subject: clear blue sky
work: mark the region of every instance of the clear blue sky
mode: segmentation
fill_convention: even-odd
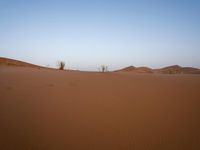
[[[54,68],[57,61],[62,60],[71,68],[85,70],[97,70],[99,66],[103,64],[107,65],[111,70],[131,65],[138,66],[161,67],[174,64],[178,64],[184,66],[189,66],[200,67],[200,0],[68,0],[0,0],[0,56],[18,59],[45,66],[48,64]]]

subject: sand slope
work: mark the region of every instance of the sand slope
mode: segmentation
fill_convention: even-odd
[[[128,66],[130,67],[126,67],[116,71],[114,72],[125,72],[140,73],[153,73],[153,69],[146,67],[140,67]]]
[[[173,66],[168,66],[163,68],[155,69],[154,69],[147,67],[139,67],[129,66],[118,70],[112,71],[114,72],[118,72],[125,73],[129,72],[130,73],[138,73],[147,74],[151,73],[162,74],[200,74],[200,69],[191,67],[182,67],[178,65],[171,65]],[[29,63],[17,60],[1,57],[0,58],[0,66],[5,66],[24,67],[35,68],[42,69],[40,68],[47,69],[51,69],[49,68],[44,67]],[[73,71],[72,69],[71,71]]]
[[[148,73],[165,74],[200,74],[200,69],[191,67],[182,67],[178,65],[174,65],[170,66],[158,69],[154,69],[146,67],[137,67],[131,66],[120,69],[121,70],[117,70],[114,72],[123,72],[140,73]]]
[[[96,73],[61,71],[46,69],[38,69],[23,67],[1,67],[0,68],[0,149],[5,150],[25,150],[29,149],[38,150],[67,150],[150,150],[196,150],[200,149],[200,75],[171,75],[119,73]]]
[[[159,69],[154,69],[154,72],[164,74],[200,74],[200,69],[196,68],[188,67],[182,67],[178,65],[172,65],[174,66],[170,66]]]
[[[29,63],[17,60],[7,58],[1,57],[0,58],[0,66],[9,66],[22,67],[37,68],[44,68],[40,66],[39,66]]]

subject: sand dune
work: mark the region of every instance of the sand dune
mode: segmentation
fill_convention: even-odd
[[[139,74],[115,72],[103,73],[96,73],[69,71],[63,71],[47,69],[37,69],[29,67],[18,67],[8,66],[0,66],[0,149],[5,150],[28,150],[67,150],[132,150],[196,150],[200,149],[200,108],[200,75]]]
[[[175,66],[170,66],[163,68],[159,69],[155,69],[156,74],[157,73],[168,74],[200,74],[200,69],[196,68],[188,67],[182,67],[178,65],[173,65]]]
[[[117,72],[126,72],[139,73],[153,73],[153,69],[146,67],[138,67],[130,66],[116,71]]]
[[[178,65],[174,65],[170,66],[158,69],[154,69],[147,67],[136,67],[132,66],[126,67],[118,70],[112,71],[115,72],[123,72],[140,73],[151,73],[168,74],[200,74],[200,69],[191,67],[182,67]],[[9,66],[26,67],[37,68],[41,68],[45,69],[45,67],[40,66],[33,64],[21,61],[7,58],[0,57],[0,66]],[[73,71],[72,69],[71,71]]]
[[[43,68],[40,66],[29,63],[17,60],[7,58],[1,57],[0,58],[0,66],[13,66],[17,67],[15,66],[20,67],[24,67],[39,68]]]
[[[200,69],[196,68],[188,67],[182,67],[178,65],[172,65],[174,66],[170,66],[158,69],[153,69],[146,67],[137,67],[131,66],[115,71],[118,72],[125,72],[140,73],[150,73],[165,74],[200,74]]]

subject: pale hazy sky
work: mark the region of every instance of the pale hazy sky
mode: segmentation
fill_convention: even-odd
[[[48,64],[54,68],[57,61],[62,60],[71,68],[85,70],[97,70],[100,65],[104,64],[108,66],[111,70],[131,65],[139,66],[160,67],[174,64],[178,64],[184,66],[189,66],[200,67],[200,0],[68,0],[0,0],[0,56],[17,59],[45,66]]]

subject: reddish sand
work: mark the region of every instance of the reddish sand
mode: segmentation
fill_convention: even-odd
[[[12,67],[0,66],[0,150],[200,150],[200,75],[171,75],[149,74],[140,74],[113,72],[115,73],[97,73],[81,72],[63,71],[22,67]]]
[[[45,68],[40,66],[39,66],[29,63],[17,60],[7,58],[1,57],[0,58],[0,66],[9,66],[22,67],[37,68]]]
[[[137,67],[131,66],[114,71],[116,72],[124,72],[141,73],[148,73],[165,74],[200,74],[200,69],[191,67],[183,67],[176,65],[172,65],[174,66],[170,66],[158,69],[153,69],[146,67]]]

